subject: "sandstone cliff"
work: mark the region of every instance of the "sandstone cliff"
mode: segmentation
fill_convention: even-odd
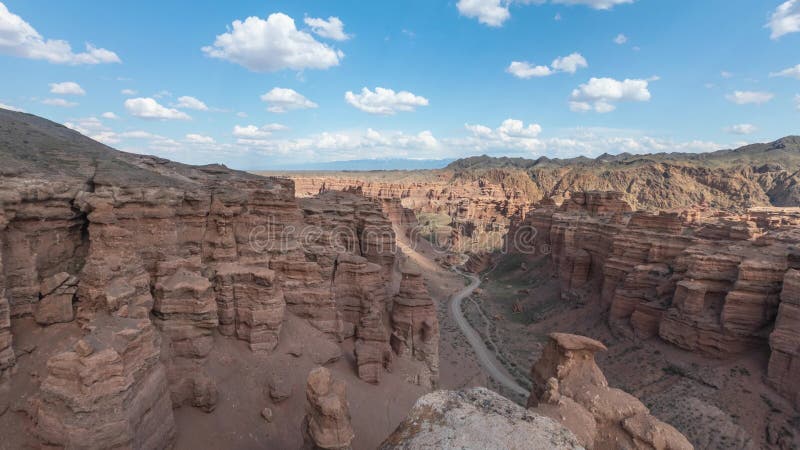
[[[222,388],[209,370],[209,358],[218,340],[228,337],[243,341],[254,354],[269,355],[278,344],[287,315],[298,316],[328,336],[337,356],[319,357],[324,364],[341,356],[339,340],[354,338],[355,370],[364,381],[377,384],[392,361],[390,341],[392,298],[397,294],[395,234],[380,202],[349,193],[332,193],[297,201],[292,180],[259,177],[218,166],[189,166],[159,158],[116,151],[51,122],[27,114],[0,111],[0,350],[0,384],[12,373],[15,359],[13,323],[33,314],[40,326],[71,322],[83,336],[74,349],[51,357],[34,417],[38,434],[45,443],[70,447],[101,447],[166,448],[175,437],[172,407],[193,406],[210,412],[218,405]],[[426,346],[412,348],[421,369],[429,374],[438,365],[437,330],[435,321],[424,320]],[[418,284],[413,294],[430,301],[425,286]]]
[[[596,302],[608,309],[609,324],[617,335],[643,339],[657,337],[679,347],[716,358],[730,357],[752,349],[770,348],[769,378],[779,391],[795,401],[799,387],[794,381],[798,336],[790,330],[796,325],[796,271],[800,238],[800,208],[754,208],[742,213],[726,213],[704,208],[664,211],[659,213],[633,212],[621,202],[622,194],[602,193],[586,193],[570,197],[559,206],[549,203],[537,208],[512,225],[508,238],[509,251],[533,254],[549,254],[553,273],[559,281],[564,301]]]

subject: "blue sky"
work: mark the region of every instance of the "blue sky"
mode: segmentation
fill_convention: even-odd
[[[377,158],[449,158],[479,154],[537,157],[596,156],[605,152],[708,151],[800,133],[800,0],[419,0],[367,2],[351,0],[199,2],[142,0],[134,2],[3,0],[0,9],[0,104],[56,120],[117,148],[192,163],[222,162],[237,168],[275,168],[291,164]]]

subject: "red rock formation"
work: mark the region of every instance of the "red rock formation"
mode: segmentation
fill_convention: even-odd
[[[649,410],[637,399],[621,390],[609,387],[606,379],[594,360],[594,353],[607,350],[602,343],[582,336],[553,333],[540,358],[531,369],[532,390],[528,403],[528,407],[541,414],[551,418],[570,429],[587,449],[614,449],[625,448],[648,449],[693,449],[685,437],[671,426],[650,415]]]
[[[46,445],[68,448],[118,448],[159,449],[170,447],[175,440],[175,429],[165,370],[160,360],[159,336],[148,320],[99,317],[91,323],[94,331],[76,344],[74,350],[53,356],[47,363],[47,376],[42,384],[36,417],[36,433]]]
[[[781,296],[781,301],[774,329],[769,340],[772,351],[770,358],[768,370],[768,382],[793,402],[796,408],[800,409],[800,270],[790,269],[785,274]]]
[[[772,382],[791,398],[797,390],[792,380],[795,339],[791,331],[794,310],[791,302],[793,277],[786,270],[793,264],[791,247],[800,241],[800,210],[783,208],[760,208],[743,215],[695,210],[659,213],[629,212],[619,204],[619,195],[574,196],[558,208],[550,206],[534,210],[512,226],[507,245],[514,251],[535,252],[542,248],[550,248],[553,268],[560,281],[562,298],[570,300],[597,301],[609,307],[609,324],[617,334],[650,338],[656,336],[679,347],[717,357],[730,356],[752,348],[763,347],[772,329]],[[514,240],[525,232],[524,247]]]
[[[391,346],[397,355],[415,360],[421,361],[425,364],[426,370],[420,372],[416,378],[418,383],[424,386],[434,386],[438,383],[439,365],[438,347],[439,343],[439,326],[435,306],[429,294],[419,270],[409,267],[404,267],[402,271],[402,279],[399,292],[394,298],[391,319],[392,323]]]
[[[382,269],[379,265],[368,262],[365,258],[341,252],[336,260],[336,267],[333,282],[333,290],[336,302],[343,319],[347,336],[356,336],[355,352],[359,378],[371,383],[378,383],[384,370],[391,360],[388,331],[384,323],[384,313],[388,303],[387,285],[381,276]]]
[[[323,367],[318,367],[310,372],[307,381],[306,395],[307,401],[307,414],[304,426],[308,444],[313,448],[339,450],[349,449],[354,436],[354,432],[350,420],[349,405],[347,401],[345,384],[341,381],[333,379],[329,370]]]
[[[10,310],[8,302],[6,298],[0,295],[0,382],[6,379],[7,373],[13,366],[15,362],[15,356],[12,345],[13,341],[11,331]]]

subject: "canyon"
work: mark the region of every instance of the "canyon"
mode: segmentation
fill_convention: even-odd
[[[191,166],[156,157],[120,152],[37,116],[0,110],[0,426],[8,447],[109,448],[425,448],[435,441],[445,448],[523,448],[531,439],[553,448],[796,448],[800,402],[800,211],[796,187],[800,140],[794,138],[708,155],[605,156],[593,161],[466,158],[440,171],[252,175],[219,165]],[[475,335],[464,337],[464,319]]]

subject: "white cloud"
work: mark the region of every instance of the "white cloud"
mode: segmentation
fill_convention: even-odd
[[[492,27],[500,27],[511,16],[508,7],[509,2],[506,0],[459,0],[456,6],[460,14],[466,17],[473,18],[477,18],[479,22]]]
[[[268,104],[268,111],[275,113],[284,113],[290,110],[303,109],[308,109],[317,108],[318,105],[292,89],[276,87],[261,96],[260,99]]]
[[[794,98],[794,102],[797,110],[800,111],[800,94],[796,94]]]
[[[429,130],[413,134],[395,131],[378,131],[370,128],[365,131],[353,131],[325,132],[297,139],[272,140],[268,139],[238,139],[237,144],[245,148],[267,155],[282,155],[295,158],[299,161],[319,160],[332,161],[363,159],[365,154],[375,158],[440,158],[454,154],[449,152]]]
[[[185,139],[188,142],[194,144],[212,144],[216,142],[212,137],[198,134],[186,134]]]
[[[285,69],[300,71],[307,69],[325,69],[338,65],[344,56],[342,52],[316,40],[309,33],[297,30],[293,18],[282,13],[273,13],[266,20],[252,16],[243,21],[235,20],[228,32],[217,36],[213,45],[201,48],[208,56],[233,62],[256,72],[273,72]]]
[[[552,62],[550,66],[541,65],[535,66],[527,62],[513,61],[505,71],[518,78],[527,79],[534,77],[546,77],[561,72],[573,74],[580,68],[584,68],[588,67],[587,61],[581,54],[576,52],[566,56],[557,58]]]
[[[41,103],[51,106],[64,107],[73,107],[78,105],[77,103],[73,102],[60,98],[47,98],[43,100],[42,99]]]
[[[202,111],[206,111],[210,108],[203,102],[194,97],[188,96],[182,96],[178,98],[178,103],[174,106],[177,108],[197,110]]]
[[[755,133],[758,130],[756,126],[748,123],[744,123],[742,124],[738,124],[727,127],[725,131],[731,134],[742,135],[747,135]]]
[[[326,20],[321,18],[315,18],[305,17],[304,22],[311,27],[313,33],[321,37],[338,41],[344,41],[350,39],[350,36],[344,32],[344,23],[337,17],[330,17]]]
[[[534,77],[545,77],[554,73],[549,66],[543,65],[534,66],[527,62],[521,61],[513,61],[505,71],[509,73],[517,77],[517,78],[526,79]]]
[[[585,58],[579,53],[573,53],[564,57],[560,57],[554,60],[551,66],[555,71],[564,72],[573,74],[580,68],[585,68],[589,66]]]
[[[720,74],[721,77],[727,79],[733,78],[734,74],[728,71],[722,71]]]
[[[570,98],[570,110],[578,112],[585,112],[593,110],[599,113],[611,112],[616,108],[615,103],[622,101],[632,101],[645,102],[650,100],[651,94],[648,89],[649,81],[658,79],[655,77],[649,80],[639,79],[627,79],[620,81],[610,78],[591,78],[588,83],[582,84],[572,91]]]
[[[85,95],[86,93],[84,89],[77,83],[73,82],[62,82],[58,83],[50,83],[50,92],[54,94],[65,95]]]
[[[492,149],[518,149],[532,152],[543,149],[543,143],[538,137],[542,130],[541,126],[537,124],[530,124],[526,126],[523,121],[515,119],[508,119],[495,129],[479,124],[465,124],[465,128],[472,134],[465,139],[461,140],[457,139],[451,142],[456,146],[466,147],[481,151]]]
[[[244,126],[234,125],[233,134],[235,137],[255,139],[258,138],[263,138],[271,136],[273,132],[285,130],[289,128],[282,124],[272,123],[259,127],[255,125],[250,125]]]
[[[776,40],[782,36],[791,33],[800,32],[800,0],[788,0],[777,7],[771,16],[768,23],[764,26],[771,29],[771,39]]]
[[[128,139],[165,139],[167,138],[142,130],[134,130],[131,131],[120,133],[120,137]]]
[[[90,44],[86,43],[86,51],[82,53],[73,53],[71,46],[67,41],[46,39],[37,32],[32,26],[19,16],[10,12],[4,4],[0,1],[0,53],[24,58],[47,61],[56,64],[68,64],[73,65],[86,64],[117,63],[121,62],[119,58],[114,52],[101,48],[97,48]]]
[[[237,111],[236,116],[242,118],[247,118],[248,116],[249,115],[245,112],[238,112]]]
[[[732,102],[740,105],[749,104],[763,104],[769,102],[774,98],[774,94],[769,92],[757,91],[735,91],[726,95],[726,99]]]
[[[413,112],[417,107],[424,106],[428,106],[429,102],[425,97],[419,96],[407,91],[396,92],[393,90],[380,87],[376,87],[374,92],[364,87],[359,95],[349,91],[345,93],[345,100],[351,105],[358,109],[372,114],[387,115],[393,115],[399,112]]]
[[[613,40],[613,42],[619,45],[622,45],[628,42],[628,37],[620,32]]]
[[[137,95],[138,92],[136,90],[130,89],[124,89],[120,91],[122,95],[128,96],[132,96]]]
[[[125,101],[124,105],[129,114],[138,117],[146,119],[177,120],[188,120],[192,118],[185,113],[176,109],[168,108],[160,104],[154,98],[133,98]]]
[[[95,117],[88,117],[86,118],[81,118],[74,121],[64,123],[65,126],[78,132],[90,138],[107,145],[112,145],[120,142],[120,137],[114,132],[103,124],[100,120]]]
[[[492,27],[498,27],[502,26],[504,22],[510,18],[509,6],[513,4],[526,5],[533,4],[540,5],[546,3],[548,0],[459,0],[456,6],[460,14],[466,17],[478,19],[479,22]],[[606,10],[611,9],[616,5],[632,3],[636,0],[549,0],[554,4],[577,5],[584,5],[594,9]],[[557,13],[556,20],[560,20],[561,16]]]
[[[119,115],[118,117],[114,112],[105,112],[101,114],[101,118],[102,117],[106,119],[115,120],[119,119]]]
[[[783,70],[778,72],[770,73],[769,77],[789,77],[793,78],[800,79],[800,64]]]
[[[0,102],[0,108],[18,112],[24,112],[24,110],[20,108],[10,105]]]

